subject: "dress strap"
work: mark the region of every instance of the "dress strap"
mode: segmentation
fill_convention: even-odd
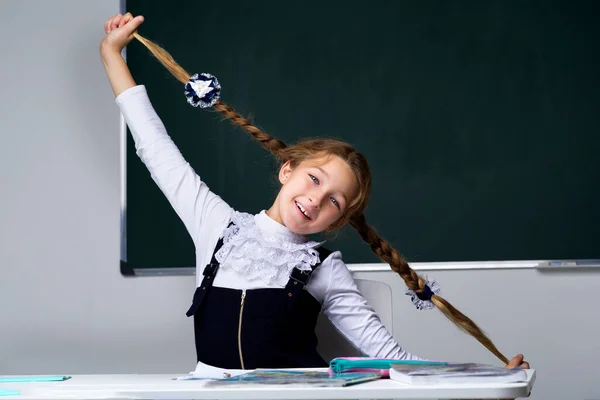
[[[319,253],[320,262],[311,267],[310,271],[305,270],[305,271],[294,268],[290,274],[290,279],[285,288],[288,298],[288,302],[287,306],[288,312],[292,310],[305,285],[308,283],[311,275],[315,270],[332,252],[324,247],[320,247],[316,249]]]
[[[203,275],[204,277],[202,281],[200,286],[196,288],[194,295],[192,304],[186,314],[189,317],[193,315],[197,312],[201,305],[204,298],[209,291],[213,284],[215,276],[220,265],[215,256],[218,251],[223,245],[223,238],[220,238],[216,246],[212,256],[211,262],[204,268]]]

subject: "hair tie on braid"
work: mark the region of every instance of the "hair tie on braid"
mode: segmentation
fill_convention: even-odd
[[[411,296],[411,300],[412,302],[418,310],[427,310],[435,308],[435,304],[431,301],[433,295],[438,295],[440,292],[440,288],[438,284],[435,280],[429,280],[426,276],[423,278],[425,286],[420,293],[410,289],[406,289],[406,295]]]
[[[248,119],[243,117],[232,108],[220,100],[221,91],[221,87],[217,79],[213,75],[206,73],[195,74],[192,76],[174,60],[172,56],[164,49],[138,33],[134,31],[133,36],[150,51],[171,74],[179,81],[185,85],[185,94],[188,102],[194,107],[207,108],[212,107],[226,118],[236,125],[242,128],[261,144],[261,146],[277,157],[281,159],[283,150],[288,146],[285,143],[274,138],[251,123]]]
[[[220,98],[221,87],[216,77],[207,73],[201,73],[199,74],[195,74],[189,78],[188,82],[185,85],[185,95],[187,98],[188,103],[195,107],[206,108],[212,107]]]

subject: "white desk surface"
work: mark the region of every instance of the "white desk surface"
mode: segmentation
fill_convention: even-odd
[[[74,375],[67,381],[51,382],[0,383],[0,388],[18,390],[22,393],[15,396],[1,396],[1,400],[60,399],[204,399],[320,399],[415,399],[514,398],[526,397],[532,388],[535,378],[535,370],[527,370],[528,382],[508,384],[481,384],[477,385],[453,384],[430,386],[407,385],[388,379],[383,379],[340,388],[306,387],[293,387],[282,385],[265,385],[240,388],[207,388],[204,381],[180,381],[171,379],[186,374],[136,375]]]

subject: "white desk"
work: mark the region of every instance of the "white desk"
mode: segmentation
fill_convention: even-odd
[[[386,379],[340,388],[292,387],[268,385],[239,388],[206,388],[203,381],[176,381],[171,378],[185,374],[153,375],[74,375],[68,381],[54,382],[0,383],[2,389],[12,389],[21,391],[21,395],[0,397],[1,400],[60,399],[218,399],[230,400],[243,399],[358,399],[466,399],[513,398],[526,397],[532,388],[535,378],[535,370],[528,370],[528,382],[513,384],[460,385],[428,386],[408,386],[392,380]]]

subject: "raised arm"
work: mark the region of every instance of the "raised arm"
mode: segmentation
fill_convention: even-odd
[[[142,17],[133,18],[130,13],[123,16],[118,15],[108,20],[105,25],[106,35],[100,45],[100,52],[107,76],[116,97],[116,102],[131,131],[137,154],[150,173],[152,178],[166,197],[173,208],[186,227],[195,244],[198,245],[198,240],[205,238],[211,229],[221,229],[228,220],[232,211],[229,205],[211,191],[185,159],[168,134],[163,123],[153,108],[144,86],[136,84],[121,54],[122,48],[133,39],[133,33],[142,21]]]
[[[129,13],[123,16],[120,13],[106,21],[104,27],[106,35],[100,43],[100,55],[105,68],[106,73],[115,97],[117,97],[127,89],[136,86],[135,82],[126,63],[121,54],[123,49],[133,38],[133,34],[139,26],[144,20],[143,16],[134,17]]]

